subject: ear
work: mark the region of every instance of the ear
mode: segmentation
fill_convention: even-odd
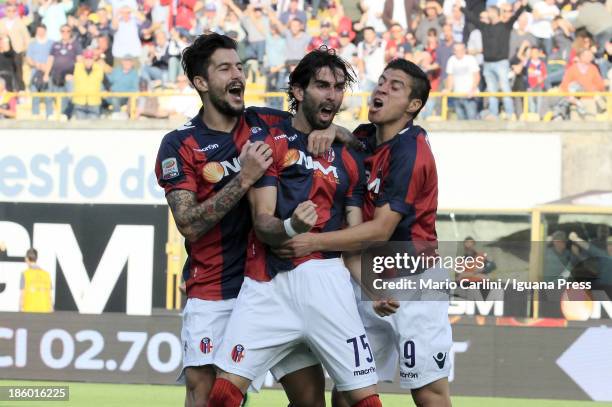
[[[301,103],[304,99],[304,89],[301,87],[297,85],[293,85],[295,86],[292,86],[292,92],[296,100]]]
[[[421,108],[423,104],[422,100],[418,99],[412,99],[409,103],[409,104],[406,111],[411,115],[414,116],[415,113]]]
[[[206,92],[209,90],[208,81],[204,78],[201,76],[195,76],[193,80],[193,84],[197,91],[202,92]]]

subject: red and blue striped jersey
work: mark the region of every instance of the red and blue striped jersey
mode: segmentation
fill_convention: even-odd
[[[181,127],[169,133],[163,138],[159,150],[155,169],[159,185],[163,187],[166,193],[180,189],[194,192],[199,203],[212,197],[237,175],[241,168],[238,158],[245,142],[254,134],[267,132],[268,127],[277,123],[289,114],[267,108],[248,108],[230,133],[216,131],[207,127],[203,122],[200,114]],[[195,242],[186,243],[188,258],[184,268],[184,277],[188,297],[209,300],[217,300],[237,297],[243,280],[248,234],[251,229],[250,215],[247,199],[242,199],[219,223]]]
[[[265,139],[255,134],[252,140],[263,140],[273,149],[273,162],[265,174],[254,187],[277,186],[276,217],[283,220],[291,217],[296,207],[302,202],[310,200],[317,205],[318,219],[311,232],[320,233],[338,230],[342,228],[345,222],[345,206],[361,207],[365,188],[365,174],[361,157],[354,151],[339,143],[334,143],[323,157],[314,157],[307,152],[308,136],[291,127],[290,118],[271,128]],[[289,260],[277,258],[268,247],[258,240],[254,232],[250,234],[247,258],[246,275],[258,281],[268,281],[278,273],[293,269],[298,265],[312,259],[339,258],[340,252],[315,252],[307,256]]]
[[[364,221],[372,220],[376,208],[389,203],[391,210],[403,215],[389,241],[436,242],[429,248],[437,248],[437,235],[435,227],[438,189],[436,165],[425,130],[410,123],[392,139],[377,146],[376,129],[373,124],[360,125],[353,134],[365,143],[367,157],[364,163],[368,180],[363,209]]]

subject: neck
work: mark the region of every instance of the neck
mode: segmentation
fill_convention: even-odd
[[[408,117],[403,116],[402,118],[394,122],[380,125],[376,125],[377,129],[376,136],[378,145],[388,141],[394,138],[400,131],[404,129],[407,122],[412,119]]]
[[[238,121],[239,117],[237,116],[230,116],[223,114],[216,109],[212,107],[212,105],[210,102],[204,102],[204,106],[211,106],[210,108],[204,108],[201,117],[202,121],[211,129],[224,132],[230,132],[234,128]]]
[[[311,125],[306,118],[303,113],[302,109],[298,109],[295,116],[292,119],[292,127],[301,132],[305,134],[308,134],[313,130]]]

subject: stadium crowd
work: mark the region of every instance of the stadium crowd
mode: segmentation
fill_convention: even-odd
[[[393,0],[252,0],[146,0],[4,0],[0,5],[0,118],[16,118],[18,104],[31,104],[31,115],[42,118],[53,116],[54,98],[31,98],[8,92],[75,92],[72,98],[62,98],[61,118],[97,118],[103,115],[126,116],[128,97],[101,97],[99,91],[130,92],[172,89],[179,94],[194,95],[180,65],[181,51],[199,34],[209,31],[224,33],[238,41],[240,54],[250,81],[261,83],[265,91],[282,91],[286,86],[288,74],[306,52],[324,45],[334,49],[353,65],[359,81],[352,91],[372,91],[386,63],[395,58],[405,58],[416,63],[428,73],[434,91],[463,94],[449,99],[449,106],[459,119],[512,119],[521,115],[523,106],[521,98],[491,98],[477,97],[481,91],[605,91],[611,82],[612,28],[612,1],[581,0]],[[568,119],[572,110],[584,118],[605,112],[606,104],[603,98],[546,97],[534,96],[529,99],[530,113],[541,119]],[[197,108],[197,98],[175,97],[163,106],[153,97],[138,97],[135,115],[161,118],[176,114],[190,116]],[[422,114],[425,118],[440,113],[440,98],[431,98]],[[362,101],[349,99],[347,107],[357,112]],[[279,106],[278,98],[268,104]]]

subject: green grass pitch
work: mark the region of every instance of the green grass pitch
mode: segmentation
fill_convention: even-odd
[[[0,406],[19,406],[88,407],[92,406],[101,407],[120,407],[129,406],[133,407],[182,406],[184,399],[184,388],[179,386],[143,385],[52,382],[39,382],[29,381],[5,380],[0,382],[0,386],[69,385],[70,397],[70,402],[12,402],[0,401]],[[493,407],[612,407],[612,403],[599,403],[584,401],[544,400],[538,399],[534,400],[503,398],[453,397],[453,407],[484,406]],[[287,399],[282,391],[274,390],[265,390],[258,394],[254,394],[249,397],[248,407],[287,407]],[[381,398],[385,407],[409,407],[414,405],[408,395],[401,395],[383,394]],[[328,406],[331,405],[328,394]]]

